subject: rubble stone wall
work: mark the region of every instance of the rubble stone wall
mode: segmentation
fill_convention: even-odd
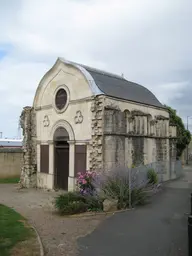
[[[89,166],[90,170],[95,171],[101,171],[103,167],[103,134],[104,108],[104,96],[100,95],[102,96],[96,96],[93,101],[91,106],[92,118],[91,122],[92,132],[92,139],[89,146],[89,151],[90,149],[89,156]]]
[[[23,137],[24,135],[23,142],[23,149],[22,147],[23,153],[23,164],[21,172],[20,182],[20,186],[23,187],[29,188],[30,187],[36,187],[37,185],[37,167],[36,146],[36,115],[34,109],[31,107],[25,107],[22,112],[20,119],[21,128],[23,129]]]

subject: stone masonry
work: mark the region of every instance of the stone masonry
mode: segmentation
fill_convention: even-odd
[[[99,172],[102,171],[107,171],[113,168],[124,165],[129,167],[136,166],[150,162],[162,161],[166,162],[170,159],[173,162],[175,158],[176,138],[176,132],[175,127],[169,126],[169,121],[167,118],[156,116],[153,120],[150,115],[137,110],[129,111],[121,111],[117,105],[111,104],[105,105],[106,96],[101,95],[95,97],[92,102],[91,110],[92,114],[91,126],[92,130],[92,139],[89,146],[89,164],[90,170]],[[36,115],[34,109],[31,107],[25,107],[21,115],[20,120],[23,131],[24,138],[23,143],[23,165],[21,174],[20,185],[22,187],[36,187],[37,183],[37,169],[36,146]]]
[[[103,159],[103,168],[107,171],[111,168],[125,162],[125,137],[124,137],[126,130],[125,113],[121,112],[117,106],[113,105],[107,106],[105,106],[104,113],[104,128]]]
[[[170,146],[173,143],[169,133],[169,119],[163,116],[156,116],[153,120],[149,114],[136,110],[130,111],[132,112],[126,111],[122,112],[117,106],[112,105],[110,106],[105,106],[104,111],[104,125],[103,148],[103,168],[109,170],[112,168],[122,165],[131,166],[133,165],[136,166],[148,163],[148,158],[150,158],[150,151],[152,156],[151,161],[157,162],[158,161],[164,162],[168,163],[170,156],[169,151]],[[148,147],[151,145],[152,149]]]
[[[103,109],[104,97],[102,96],[96,96],[92,103],[91,109],[92,113],[92,125],[91,123],[92,129],[92,140],[90,144],[90,157],[89,162],[90,170],[98,171],[102,169],[103,157],[102,153],[103,149],[103,119],[104,107]]]
[[[36,187],[37,183],[37,179],[36,175],[37,171],[36,162],[36,118],[34,109],[31,107],[25,107],[22,112],[20,119],[21,128],[23,129],[23,137],[24,135],[23,142],[23,166],[21,171],[20,184],[21,188],[24,187],[28,188],[31,187]]]

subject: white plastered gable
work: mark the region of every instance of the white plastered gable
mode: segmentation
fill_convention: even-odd
[[[34,99],[33,106],[35,108],[43,107],[49,105],[53,103],[53,96],[58,88],[62,86],[66,88],[67,92],[69,93],[69,97],[70,101],[78,100],[93,96],[92,90],[89,83],[91,79],[87,78],[86,76],[79,67],[74,65],[69,62],[65,61],[65,62],[58,59],[51,69],[46,73],[40,82],[38,87],[36,91],[36,94]]]
[[[74,139],[78,141],[86,141],[91,139],[91,102],[95,94],[93,89],[93,82],[91,81],[92,77],[87,77],[81,68],[69,62],[58,59],[54,65],[44,76],[40,82],[35,95],[33,106],[36,111],[37,127],[37,140],[44,141],[50,141],[54,139],[51,132],[53,127],[58,123],[68,123],[68,127],[72,127],[74,134]],[[67,100],[68,98],[65,108],[60,111],[55,107],[55,97],[57,92],[60,88],[64,88],[68,95]],[[80,123],[76,123],[77,118],[84,119]]]

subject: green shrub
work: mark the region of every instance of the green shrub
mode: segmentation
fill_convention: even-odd
[[[149,179],[149,184],[157,184],[158,182],[158,178],[157,174],[154,169],[149,169],[147,173],[148,181]]]
[[[106,182],[103,187],[103,190],[106,196],[112,198],[112,199],[116,199],[116,198],[121,195],[119,194],[123,192],[122,190],[122,186],[125,187],[122,184],[122,180],[118,178],[114,177],[108,177]]]
[[[106,181],[103,187],[103,191],[106,198],[110,198],[113,199],[118,200],[118,209],[126,208],[125,207],[126,201],[129,201],[129,186],[125,179],[121,178],[122,177],[110,176],[112,177],[108,176]]]
[[[145,189],[139,188],[137,189],[133,189],[132,192],[132,206],[141,205],[142,205],[146,204],[147,200],[147,196],[145,191],[143,190]]]
[[[146,194],[142,188],[136,188],[131,191],[131,204],[133,207],[137,205],[144,205],[146,202]],[[129,208],[130,204],[129,199],[129,193],[127,190],[127,194],[124,194],[124,196],[119,196],[118,199],[118,209],[124,209]]]
[[[88,211],[93,211],[97,212],[99,211],[103,211],[103,203],[104,199],[99,198],[99,197],[87,195],[88,196],[84,196],[86,200],[87,206],[88,204]]]
[[[104,193],[107,198],[115,199],[118,200],[118,204],[117,205],[118,209],[124,209],[129,207],[129,198],[130,194],[129,187],[129,182],[127,178],[123,176],[122,177],[118,176],[110,176],[112,177],[108,177],[103,188]],[[146,201],[146,195],[143,190],[142,188],[136,189],[136,188],[131,191],[131,204],[134,205],[140,205],[145,203]]]
[[[86,195],[82,195],[78,192],[69,192],[64,194],[63,194],[56,197],[55,202],[55,207],[59,212],[59,213],[63,215],[74,214],[90,211],[102,211],[103,207],[103,202],[97,197]]]
[[[71,202],[67,203],[69,204],[63,205],[63,207],[59,210],[60,214],[65,215],[74,214],[86,212],[88,207],[87,208],[87,204],[81,201],[75,201]]]
[[[55,202],[55,207],[60,213],[61,214],[73,214],[79,212],[86,211],[87,206],[85,203],[83,196],[82,197],[79,193],[73,192],[70,192],[63,194],[56,197]]]

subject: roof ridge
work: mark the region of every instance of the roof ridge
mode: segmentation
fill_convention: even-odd
[[[62,61],[67,61],[71,63],[72,64],[78,65],[81,66],[86,69],[89,69],[99,74],[105,75],[117,78],[124,80],[126,80],[125,78],[117,74],[113,73],[103,70],[89,66],[88,66],[84,64],[78,63],[73,61],[69,61],[61,57],[58,58]]]
[[[88,66],[83,64],[78,64],[84,67],[85,69],[89,69],[96,73],[97,73],[108,76],[118,78],[124,80],[122,79],[127,80],[121,76],[114,73],[113,73],[99,69]]]

